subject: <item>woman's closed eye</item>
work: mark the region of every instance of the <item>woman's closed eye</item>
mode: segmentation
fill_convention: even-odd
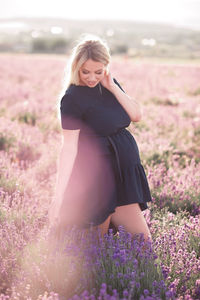
[[[86,71],[82,71],[83,74],[88,74],[90,73]],[[97,72],[94,74],[100,75],[103,73],[101,72]]]

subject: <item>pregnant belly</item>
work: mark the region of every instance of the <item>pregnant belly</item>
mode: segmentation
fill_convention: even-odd
[[[115,147],[113,147],[117,153],[120,161],[120,165],[123,167],[128,167],[130,163],[140,163],[140,159],[139,150],[136,142],[134,138],[130,132],[128,130],[124,129],[119,132],[110,136]]]

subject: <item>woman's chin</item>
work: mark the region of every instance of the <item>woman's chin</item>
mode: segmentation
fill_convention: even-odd
[[[99,82],[91,83],[87,82],[87,85],[90,87],[95,87],[98,83]]]

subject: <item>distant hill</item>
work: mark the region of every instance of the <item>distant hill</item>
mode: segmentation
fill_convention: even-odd
[[[106,39],[111,49],[112,53],[124,53],[130,56],[150,56],[167,57],[200,58],[200,32],[191,29],[187,29],[166,24],[152,23],[147,23],[128,21],[102,20],[92,21],[94,20],[72,20],[56,18],[14,18],[12,19],[0,19],[0,51],[24,52],[29,53],[41,52],[54,53],[66,53],[69,51],[81,34],[86,33],[96,34]]]

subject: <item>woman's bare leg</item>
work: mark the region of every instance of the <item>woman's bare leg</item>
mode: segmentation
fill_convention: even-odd
[[[151,233],[150,232],[144,216],[138,203],[132,203],[132,204],[121,206],[119,206],[115,208],[115,212],[111,215],[111,222],[118,228],[119,225],[122,225],[125,229],[127,231],[131,233],[132,234],[143,233],[146,240],[149,238],[152,241]]]
[[[99,228],[101,232],[101,236],[104,237],[104,236],[108,231],[109,226],[111,217],[111,214],[103,223],[95,227],[98,231]]]

